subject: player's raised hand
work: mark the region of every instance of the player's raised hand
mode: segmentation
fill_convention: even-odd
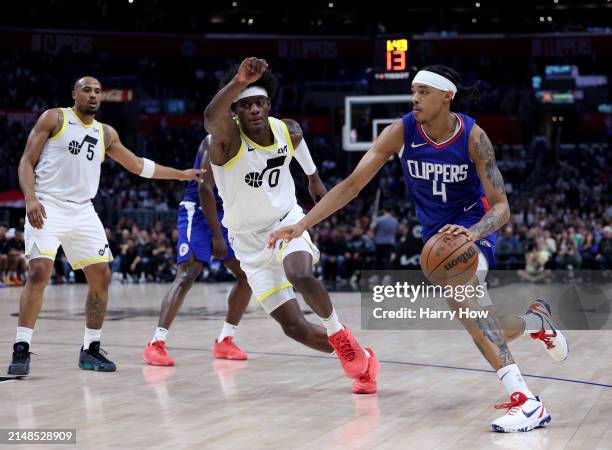
[[[41,202],[37,198],[33,198],[30,200],[26,201],[26,210],[29,223],[36,229],[42,229],[44,223],[43,219],[47,218],[45,209]]]
[[[274,249],[277,241],[282,240],[288,242],[300,236],[304,233],[305,229],[301,222],[295,224],[290,226],[282,227],[272,233],[268,242],[267,249]]]
[[[187,169],[179,172],[179,177],[176,179],[183,181],[195,181],[201,184],[204,180],[203,177],[206,170],[204,169]]]
[[[244,83],[252,83],[259,79],[265,71],[267,69],[268,65],[265,59],[261,59],[253,57],[249,57],[244,60],[239,67],[238,71],[236,76],[239,82]]]

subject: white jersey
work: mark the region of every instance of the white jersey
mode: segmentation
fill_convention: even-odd
[[[266,147],[259,145],[248,138],[239,125],[241,141],[240,150],[232,159],[222,166],[211,164],[218,191],[223,203],[224,214],[222,222],[225,227],[237,233],[251,232],[268,228],[286,216],[297,204],[294,181],[290,172],[289,165],[295,151],[286,124],[282,121],[269,116],[269,123],[274,136],[274,143]]]
[[[94,120],[90,125],[84,124],[71,108],[62,108],[63,120],[60,131],[48,139],[44,146],[39,160],[35,168],[35,192],[49,195],[56,199],[76,203],[83,203],[95,197],[99,186],[101,166],[105,155],[104,133],[102,124]]]

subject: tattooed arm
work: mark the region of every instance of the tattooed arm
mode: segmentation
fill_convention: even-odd
[[[504,184],[503,178],[496,164],[495,153],[491,142],[485,132],[475,124],[471,131],[469,139],[469,150],[470,156],[474,163],[485,192],[490,209],[482,218],[479,222],[470,227],[469,230],[475,234],[477,239],[483,238],[502,227],[510,219],[510,212]]]

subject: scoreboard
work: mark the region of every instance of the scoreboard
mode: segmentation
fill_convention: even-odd
[[[374,76],[376,80],[405,80],[410,77],[409,66],[409,42],[407,38],[399,37],[400,38],[378,39],[375,41],[374,52]]]

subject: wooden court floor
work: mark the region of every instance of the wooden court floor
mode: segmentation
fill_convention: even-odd
[[[195,284],[168,336],[168,345],[177,367],[151,367],[143,363],[140,356],[156,325],[159,304],[167,285],[113,285],[101,343],[118,367],[117,373],[96,373],[76,368],[83,333],[85,285],[48,286],[42,313],[34,332],[30,378],[0,382],[0,429],[37,429],[76,428],[77,444],[50,448],[110,448],[331,449],[612,449],[612,331],[567,331],[572,353],[565,363],[555,363],[535,342],[524,338],[510,345],[532,391],[542,396],[553,419],[548,428],[520,434],[499,434],[491,432],[489,422],[501,414],[492,405],[507,400],[505,391],[464,331],[360,331],[359,294],[337,293],[331,295],[341,320],[350,327],[364,345],[372,346],[381,362],[378,395],[354,396],[336,358],[307,349],[284,337],[279,327],[253,301],[237,333],[236,342],[250,354],[247,362],[216,361],[211,354],[212,343],[222,325],[228,284]],[[0,363],[3,377],[10,362],[20,288],[0,289]],[[4,448],[47,448],[51,447],[11,445]]]

